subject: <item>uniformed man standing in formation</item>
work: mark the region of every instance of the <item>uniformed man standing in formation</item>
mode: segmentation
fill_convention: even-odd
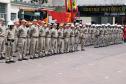
[[[4,19],[0,19],[0,59],[4,59],[5,51],[5,39],[6,29],[4,25]]]
[[[49,25],[46,25],[46,31],[45,29],[46,35],[46,41],[45,48],[46,46],[45,51],[46,56],[47,55],[51,55],[52,50],[50,49],[52,48],[51,43],[52,45],[51,40],[51,28],[52,28],[51,24],[47,24]]]
[[[26,25],[27,25],[25,20],[23,21],[22,19],[21,24],[18,29],[18,47],[17,45],[18,49],[18,53],[19,59],[17,60],[20,60],[18,61],[27,60],[27,56],[26,58],[27,52],[27,39],[28,29]]]
[[[74,47],[75,43],[75,30],[74,32],[75,28],[74,24],[71,24],[70,37],[70,52],[74,52],[75,50],[75,45]]]
[[[39,41],[39,55],[40,57],[44,57],[45,55],[45,50],[46,46],[45,48],[46,40],[46,32],[45,32],[47,25],[46,26],[45,22],[39,22],[42,24],[40,24],[39,37],[40,38]]]
[[[39,46],[39,44],[38,46],[39,42],[38,39],[39,41],[39,27],[38,22],[37,24],[35,20],[33,23],[33,24],[30,29],[30,35],[31,39],[30,46],[30,59],[38,58],[38,55],[39,51],[38,53],[39,49],[38,50]]]
[[[62,54],[66,53],[75,52],[79,50],[80,47],[83,52],[85,50],[85,46],[89,46],[92,45],[96,48],[103,47],[116,44],[119,44],[123,42],[123,32],[122,30],[123,26],[119,25],[101,24],[103,25],[97,24],[91,24],[69,23],[65,24],[61,23],[62,24],[58,25],[55,23],[50,23],[46,24],[45,22],[41,21],[34,20],[33,22],[28,22],[25,20],[21,20],[21,21],[14,24],[14,23],[10,21],[8,24],[8,28],[5,28],[5,27],[2,20],[0,20],[0,58],[5,58],[5,62],[7,63],[11,63],[16,61],[17,60],[13,58],[15,54],[19,61],[38,58],[42,57],[47,56],[58,54]]]
[[[80,32],[80,41],[81,47],[81,51],[82,51],[86,50],[84,48],[86,39],[85,35],[86,37],[86,31],[84,30],[86,30],[84,25],[81,25]]]
[[[107,25],[103,24],[101,25],[95,25],[94,31],[95,31],[94,35],[95,37],[94,46],[95,48],[104,47],[111,45],[113,45],[123,43],[123,26],[119,25],[115,25],[105,24]]]
[[[78,24],[75,24],[76,26],[74,30],[75,38],[75,42],[74,47],[75,51],[78,51],[78,46],[80,42],[79,43],[80,39],[79,41],[79,36],[80,24],[76,23]]]
[[[61,24],[58,30],[58,47],[57,45],[58,49],[58,53],[60,54],[63,54],[64,52],[64,30],[63,26],[64,28],[63,24]]]
[[[52,25],[51,34],[51,38],[52,36],[51,40],[52,52],[52,54],[57,54],[58,50],[56,49],[58,49],[57,45],[59,44],[57,44],[58,38],[58,32],[56,28],[57,28],[57,25],[55,24]]]
[[[63,52],[68,53],[70,49],[70,32],[69,27],[70,27],[68,23],[65,27],[64,32],[64,45],[65,43],[64,48],[65,51]]]

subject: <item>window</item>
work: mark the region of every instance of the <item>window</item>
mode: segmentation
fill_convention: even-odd
[[[11,20],[15,20],[16,18],[16,13],[11,13]]]

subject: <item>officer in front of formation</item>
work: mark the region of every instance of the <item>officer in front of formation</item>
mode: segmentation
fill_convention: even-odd
[[[6,35],[5,39],[6,39],[5,43],[6,47],[5,58],[6,63],[8,63],[15,62],[13,57],[14,51],[13,52],[14,46],[15,37],[14,39],[15,35],[14,23],[10,21],[9,23],[8,21],[8,30],[7,28],[6,33],[5,37]]]

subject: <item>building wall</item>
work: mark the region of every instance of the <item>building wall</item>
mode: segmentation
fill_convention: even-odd
[[[48,2],[52,7],[52,4],[53,0],[48,0]]]
[[[0,3],[10,3],[10,0],[0,0]]]
[[[65,4],[65,0],[52,0],[53,7],[54,6],[64,6]]]
[[[112,22],[113,18],[114,17],[101,17],[101,23],[104,24],[110,23],[113,24],[113,20]]]
[[[9,21],[10,21],[10,0],[0,0],[0,3],[3,4],[5,7],[2,7],[1,10],[3,10],[3,11],[0,11],[0,18],[4,18],[6,23]],[[3,14],[4,14],[4,17],[3,17]],[[6,10],[4,11],[4,10]]]
[[[18,12],[20,8],[21,7],[19,7],[15,5],[11,5],[11,11],[10,9],[11,13],[11,20],[17,20],[18,18]]]
[[[83,23],[91,23],[91,17],[81,17],[79,18],[83,20]]]
[[[32,0],[23,0],[21,1],[29,2]]]
[[[11,1],[16,1],[14,0],[0,0],[0,3],[5,4],[6,4],[6,9],[5,7],[6,12],[5,10],[6,17],[5,18],[6,22],[12,21],[11,20],[13,15],[14,16],[16,21],[18,18],[18,12],[20,8],[26,8],[26,7],[21,5],[11,4]],[[58,5],[64,5],[64,1],[63,3],[64,0],[58,1],[60,0],[48,0],[48,4],[51,5],[52,5],[52,4],[57,6]],[[29,2],[32,0],[21,0],[24,2]]]
[[[124,6],[122,5],[126,5],[126,0],[77,0],[77,4],[80,6],[112,6],[112,5],[116,6],[120,5]],[[108,16],[104,17],[105,16],[94,16],[92,17],[91,15],[92,20],[91,18],[91,22],[94,22],[100,24],[104,24],[108,23],[115,24],[117,21],[118,23],[121,22],[120,24],[123,24],[122,20],[122,16],[114,16],[116,17],[110,16],[112,17]],[[114,18],[117,17],[118,17],[118,19]]]

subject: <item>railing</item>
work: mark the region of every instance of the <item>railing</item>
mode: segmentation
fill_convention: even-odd
[[[11,1],[12,4],[22,5],[31,7],[38,8],[50,6],[52,5],[48,3],[41,4],[39,3],[25,2],[21,2],[15,1]]]

